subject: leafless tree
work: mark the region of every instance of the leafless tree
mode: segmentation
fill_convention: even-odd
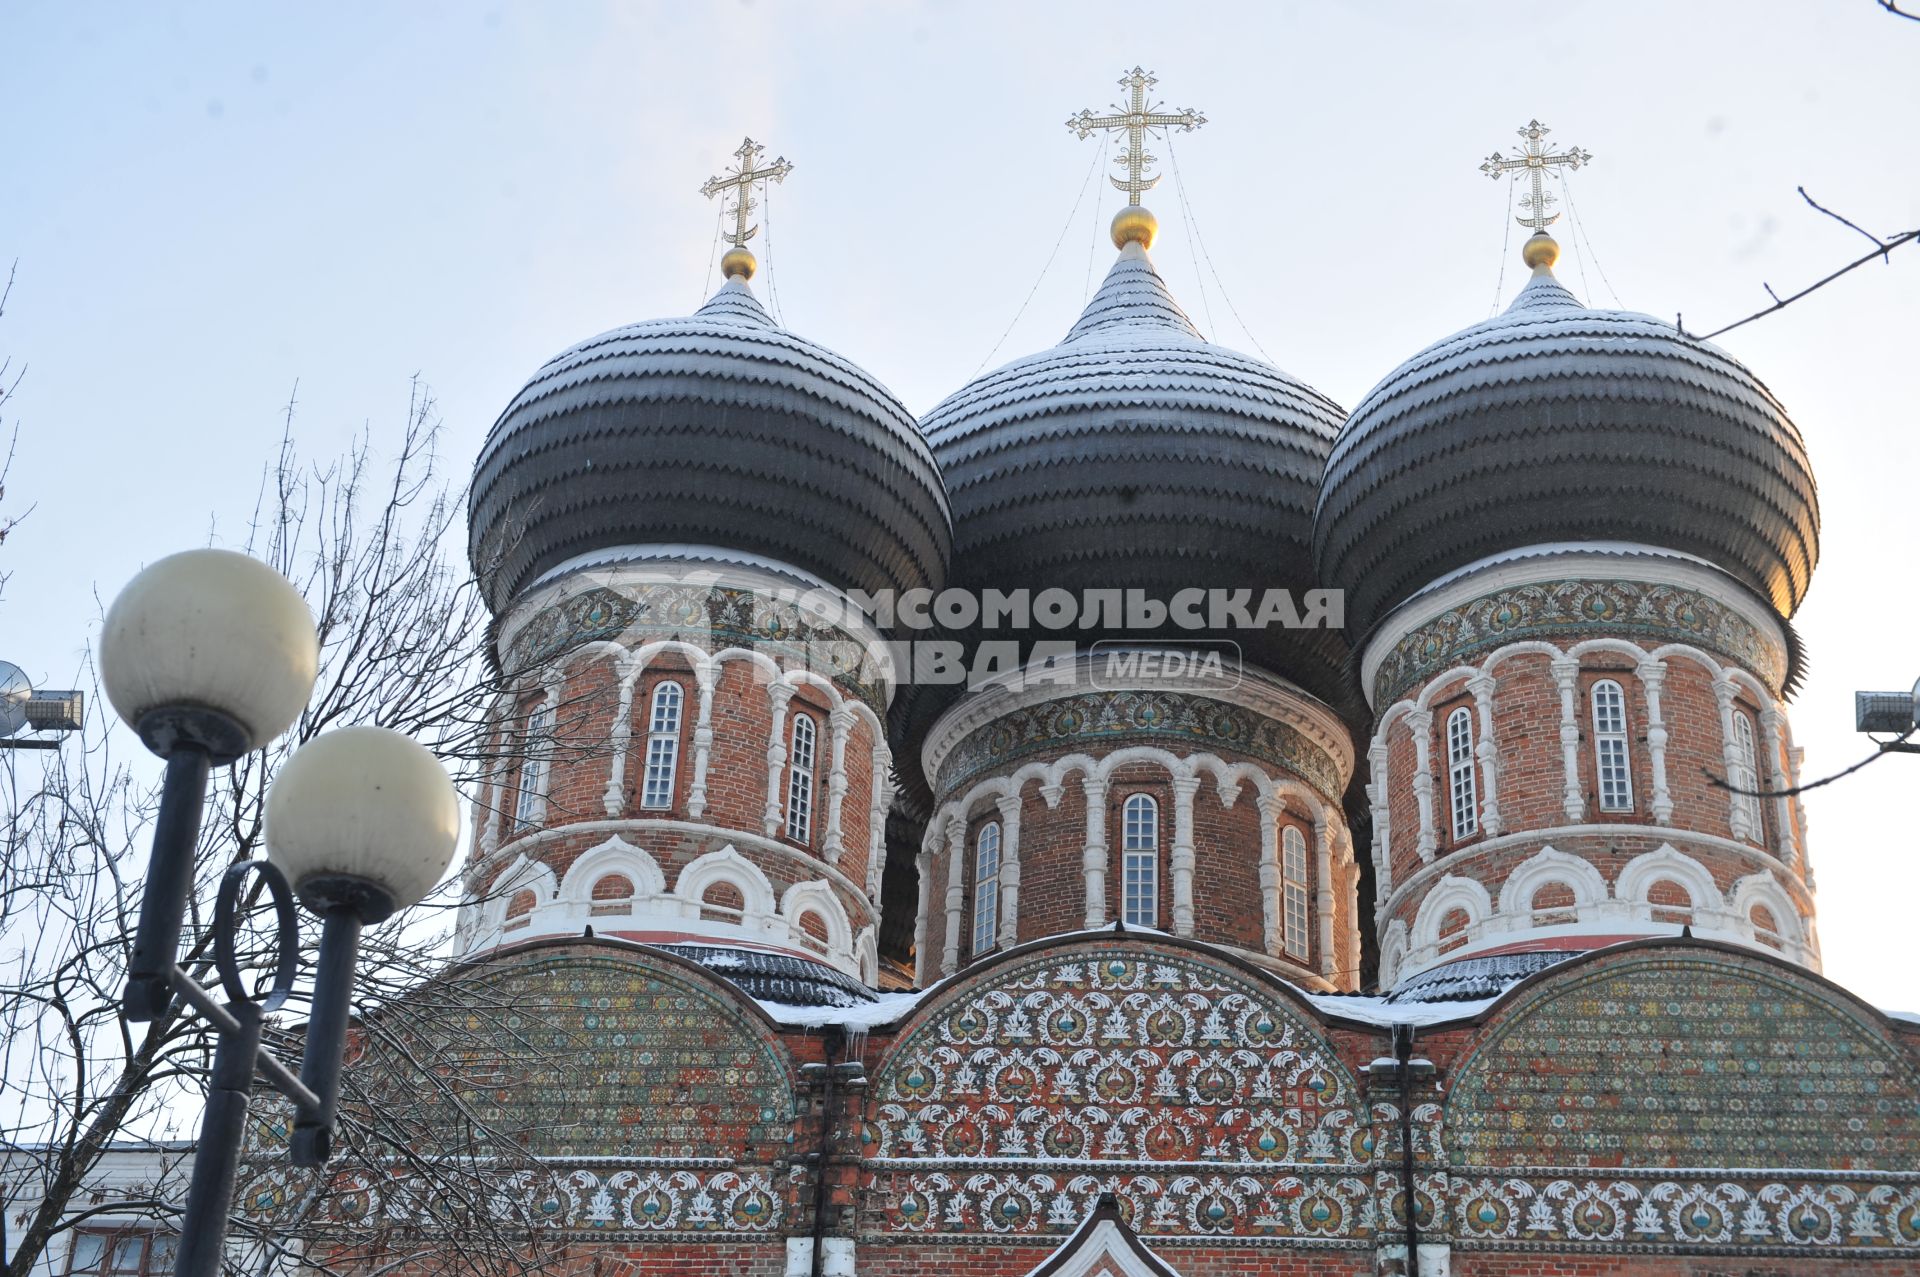
[[[157,801],[158,764],[96,710],[86,729],[58,751],[0,757],[0,1156],[4,1166],[8,1277],[25,1277],[60,1235],[103,1215],[170,1217],[163,1193],[98,1193],[91,1177],[115,1141],[194,1133],[212,1038],[202,1018],[181,1004],[153,1023],[128,1024],[118,1010]],[[339,459],[314,465],[294,445],[295,403],[289,402],[280,449],[268,465],[242,548],[286,573],[313,607],[320,639],[320,676],[306,713],[284,738],[216,773],[199,847],[200,872],[182,967],[208,984],[212,954],[205,928],[216,882],[228,866],[263,854],[263,801],[275,771],[298,744],[331,727],[370,722],[409,733],[435,749],[468,788],[531,746],[495,715],[526,680],[489,659],[490,618],[459,552],[463,510],[437,460],[438,422],[431,394],[414,383],[403,428],[385,456],[364,430]],[[363,1045],[427,1079],[434,1122],[462,1124],[461,1158],[432,1158],[420,1124],[426,1114],[384,1093],[379,1104],[352,1104],[331,1173],[306,1179],[257,1167],[285,1192],[236,1216],[236,1231],[253,1230],[267,1259],[286,1259],[329,1232],[331,1203],[355,1177],[405,1175],[410,1193],[442,1218],[460,1217],[455,1265],[477,1273],[529,1272],[547,1261],[537,1232],[489,1187],[503,1176],[538,1174],[513,1131],[493,1131],[471,1116],[460,1077],[474,1063],[458,1054],[470,1017],[504,1013],[468,992],[440,997],[458,888],[452,887],[366,936],[356,997]],[[377,1009],[406,992],[405,1033],[397,1033]],[[351,1234],[402,1260],[376,1228]],[[298,1040],[282,1031],[272,1045],[292,1057]],[[593,707],[559,705],[560,726]]]

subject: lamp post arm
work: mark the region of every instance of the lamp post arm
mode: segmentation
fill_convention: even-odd
[[[186,972],[175,966],[172,973],[173,985],[184,1001],[195,1007],[222,1036],[245,1032],[245,1024],[229,1007],[218,1002]],[[318,1110],[322,1100],[273,1054],[262,1046],[257,1051],[257,1066],[259,1073],[303,1114]]]
[[[211,763],[208,750],[181,742],[168,754],[162,792],[123,1004],[127,1020],[148,1021],[162,1017],[171,1003],[175,965],[186,904],[194,879],[195,857]]]

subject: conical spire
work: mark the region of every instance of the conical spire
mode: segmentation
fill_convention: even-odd
[[[1175,331],[1199,341],[1205,339],[1173,297],[1142,245],[1134,241],[1124,245],[1103,283],[1061,344],[1067,344],[1124,326],[1130,328],[1148,327]]]
[[[721,288],[695,312],[694,318],[771,330],[779,327],[762,306],[743,277],[735,275],[728,278]]]

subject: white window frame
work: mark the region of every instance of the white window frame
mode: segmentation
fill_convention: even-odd
[[[524,735],[522,761],[516,798],[515,821],[517,827],[524,829],[541,823],[545,817],[551,774],[552,739],[554,716],[552,704],[543,700],[528,713]]]
[[[1596,791],[1599,810],[1612,813],[1631,813],[1635,808],[1631,769],[1631,755],[1627,724],[1626,694],[1618,680],[1608,678],[1595,681],[1589,690],[1594,742]]]
[[[650,703],[642,782],[641,808],[653,810],[664,810],[672,807],[676,780],[678,751],[685,698],[685,691],[677,681],[663,680],[655,686]]]
[[[1748,839],[1758,844],[1765,839],[1760,800],[1752,791],[1758,789],[1757,733],[1752,718],[1743,710],[1737,707],[1732,710],[1734,774],[1728,778],[1734,787],[1732,798],[1734,805],[1744,814]]]
[[[1304,961],[1310,957],[1307,875],[1307,846],[1305,836],[1297,826],[1285,825],[1282,832],[1282,894],[1283,944],[1287,953]]]
[[[810,715],[802,713],[794,716],[790,731],[789,772],[787,794],[786,835],[791,840],[810,847],[814,801],[814,784],[818,737],[818,726]]]
[[[1002,860],[1002,827],[998,821],[989,821],[981,827],[975,838],[972,954],[979,955],[989,951],[996,945],[999,921],[999,877]]]
[[[1448,715],[1445,726],[1452,837],[1456,843],[1479,833],[1476,777],[1474,771],[1473,710],[1463,704]]]
[[[1134,793],[1124,801],[1122,811],[1122,919],[1125,925],[1153,928],[1158,926],[1158,881],[1160,826],[1158,802],[1151,794]]]

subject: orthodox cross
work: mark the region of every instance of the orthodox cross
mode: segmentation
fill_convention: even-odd
[[[757,231],[757,225],[749,225],[749,219],[755,206],[753,188],[755,184],[766,181],[783,182],[785,176],[792,171],[793,165],[780,156],[765,168],[755,167],[764,148],[747,137],[734,155],[737,161],[736,170],[710,179],[701,187],[701,193],[710,198],[728,191],[733,202],[730,208],[723,204],[723,213],[731,213],[734,218],[734,228],[727,238],[735,248],[742,248]]]
[[[1504,157],[1497,151],[1480,166],[1480,170],[1496,180],[1510,172],[1517,178],[1523,169],[1531,181],[1530,193],[1521,199],[1522,206],[1531,210],[1529,215],[1517,218],[1520,224],[1541,233],[1559,217],[1558,213],[1549,214],[1547,210],[1556,200],[1543,187],[1550,168],[1561,167],[1575,171],[1594,157],[1577,146],[1565,152],[1557,152],[1542,141],[1551,130],[1532,119],[1527,126],[1516,131],[1525,142],[1524,147],[1514,147],[1512,157]]]
[[[1097,116],[1087,108],[1067,120],[1067,127],[1084,140],[1097,131],[1124,131],[1128,134],[1126,151],[1115,158],[1116,165],[1126,168],[1127,178],[1109,177],[1114,186],[1128,194],[1130,204],[1139,206],[1142,193],[1154,187],[1160,179],[1158,175],[1146,176],[1145,169],[1157,158],[1144,150],[1145,136],[1172,126],[1191,132],[1205,122],[1205,116],[1190,108],[1176,113],[1166,112],[1162,104],[1149,104],[1146,93],[1158,80],[1137,66],[1117,82],[1128,91],[1127,105],[1110,105],[1108,115]]]

